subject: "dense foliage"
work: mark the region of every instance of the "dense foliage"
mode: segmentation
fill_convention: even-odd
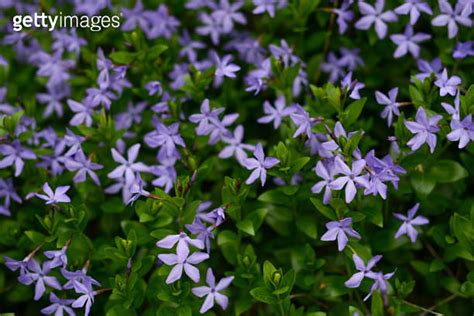
[[[18,1],[0,0],[0,303],[1,315],[187,315],[210,314],[311,316],[334,315],[471,315],[474,310],[474,122],[472,0],[408,0],[344,1],[296,0],[246,0],[133,1],[125,0]],[[49,30],[43,27],[13,30],[13,16],[40,13],[85,16],[120,16],[121,28],[105,27],[98,32],[87,26]]]

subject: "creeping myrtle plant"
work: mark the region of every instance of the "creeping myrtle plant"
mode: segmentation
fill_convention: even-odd
[[[145,316],[236,315],[320,316],[327,315],[471,315],[474,295],[474,121],[474,39],[473,0],[123,0],[20,1],[0,0],[0,315],[141,315]],[[101,30],[92,27],[99,20]]]

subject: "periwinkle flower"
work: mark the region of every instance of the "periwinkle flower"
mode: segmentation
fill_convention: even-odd
[[[448,95],[455,96],[456,92],[458,88],[457,87],[462,83],[461,78],[455,75],[448,77],[447,69],[445,68],[444,68],[442,73],[437,78],[437,79],[434,84],[440,88],[440,96],[444,96]]]
[[[418,69],[422,72],[418,74],[417,73],[416,78],[421,81],[422,81],[426,78],[432,76],[430,75],[435,74],[437,76],[441,74],[442,68],[441,60],[438,58],[436,58],[431,61],[432,62],[421,59],[420,58],[417,62]]]
[[[64,315],[66,313],[70,316],[74,316],[76,315],[72,308],[68,307],[74,302],[74,299],[60,299],[52,292],[51,291],[49,298],[51,305],[48,306],[42,309],[41,308],[41,313],[45,315],[49,315],[60,316]]]
[[[0,144],[0,153],[4,156],[2,160],[0,160],[0,169],[2,169],[10,166],[15,165],[15,177],[17,177],[22,173],[24,165],[24,160],[33,160],[37,158],[33,151],[27,148],[22,146],[18,140],[14,140],[11,144]]]
[[[71,200],[69,196],[65,193],[69,190],[70,186],[59,186],[55,189],[54,193],[50,186],[46,181],[43,186],[43,191],[45,194],[34,193],[30,193],[27,197],[27,198],[32,196],[30,195],[33,195],[43,200],[45,200],[47,205],[51,204],[62,203],[67,203],[71,202]]]
[[[232,55],[225,55],[221,60],[219,56],[215,52],[214,57],[214,58],[216,66],[215,75],[218,78],[228,77],[229,78],[235,78],[236,76],[236,72],[240,70],[240,67],[236,65],[231,63],[232,57]]]
[[[353,256],[352,256],[355,266],[358,271],[351,276],[351,278],[344,283],[346,287],[351,288],[357,288],[365,277],[366,277],[368,273],[373,272],[371,271],[376,264],[376,263],[382,259],[382,255],[378,255],[371,258],[367,263],[367,265],[365,265],[363,261],[357,254],[353,254]]]
[[[266,12],[270,15],[269,16],[273,18],[275,14],[277,8],[282,8],[286,6],[286,0],[252,0],[253,4],[257,7],[251,12],[254,14],[262,14]]]
[[[69,30],[62,29],[59,31],[54,31],[52,35],[55,40],[56,41],[52,44],[52,48],[56,51],[65,51],[73,53],[79,56],[81,46],[87,45],[87,41],[83,38],[78,36],[77,33],[76,28],[73,28]]]
[[[361,83],[356,80],[352,80],[352,71],[346,74],[346,75],[341,82],[341,86],[342,90],[347,91],[349,98],[357,100],[361,98],[359,92],[359,90],[365,87],[365,84]]]
[[[86,181],[86,176],[89,175],[96,185],[100,185],[100,181],[99,178],[95,172],[95,170],[99,170],[103,168],[103,166],[97,163],[92,162],[91,158],[87,159],[83,151],[79,149],[74,156],[66,159],[65,164],[66,168],[70,171],[77,171],[73,179],[74,183],[78,183]]]
[[[432,10],[428,3],[423,1],[424,0],[405,0],[405,3],[401,5],[394,10],[396,14],[401,15],[409,15],[410,17],[410,23],[411,25],[415,25],[420,16],[422,12],[431,15],[433,14]]]
[[[74,308],[80,308],[84,307],[84,316],[88,316],[93,303],[94,303],[94,299],[95,293],[92,289],[92,287],[84,285],[79,283],[75,289],[76,293],[81,294],[81,296],[74,301],[71,306]]]
[[[426,112],[422,106],[417,110],[415,121],[405,121],[404,123],[411,133],[415,134],[415,136],[409,140],[407,144],[413,151],[419,149],[423,144],[427,143],[430,149],[430,152],[433,153],[436,146],[437,140],[435,133],[439,131],[438,123],[443,117],[439,115],[435,115],[429,118],[427,116]]]
[[[349,71],[354,71],[358,66],[362,67],[364,66],[364,62],[362,58],[360,56],[360,49],[358,48],[350,48],[342,47],[339,49],[341,56],[341,57],[338,62],[342,67],[347,67]]]
[[[352,21],[354,17],[354,13],[350,10],[349,9],[353,2],[350,0],[344,0],[341,5],[340,8],[333,9],[333,12],[337,15],[337,19],[336,21],[338,25],[339,30],[339,34],[344,34],[346,31],[348,27],[348,23]]]
[[[274,108],[269,101],[265,101],[263,105],[264,112],[266,115],[262,117],[257,120],[258,123],[266,124],[273,121],[274,129],[277,129],[280,125],[283,118],[288,116],[295,111],[293,107],[287,107],[286,105],[285,96],[279,96],[274,103]]]
[[[349,226],[352,224],[352,218],[348,217],[343,219],[339,221],[331,221],[325,224],[328,230],[321,238],[322,241],[333,241],[337,239],[338,245],[338,250],[341,252],[346,246],[348,242],[348,238],[347,235],[358,239],[362,239],[359,233]]]
[[[293,109],[291,113],[290,112],[290,117],[293,122],[297,127],[297,128],[293,136],[295,138],[302,134],[310,135],[312,132],[311,130],[312,126],[316,124],[316,121],[311,118],[309,114],[304,108],[299,105],[295,105],[291,108]]]
[[[180,123],[174,123],[168,126],[165,125],[160,122],[157,122],[155,131],[150,132],[146,134],[144,139],[146,144],[152,148],[161,147],[160,151],[163,151],[169,157],[177,155],[180,156],[177,150],[177,146],[186,147],[186,145],[179,132]]]
[[[161,95],[163,90],[162,91],[162,86],[160,81],[150,81],[145,85],[145,89],[148,91],[149,95],[149,96],[156,95]]]
[[[206,99],[201,103],[200,110],[200,114],[194,114],[189,117],[189,121],[199,125],[195,128],[197,135],[208,135],[212,129],[212,123],[219,120],[218,117],[225,109],[223,108],[210,109],[210,104],[208,99]]]
[[[457,43],[452,55],[454,59],[462,59],[470,56],[474,56],[474,54],[473,41],[468,41],[464,42],[459,42]]]
[[[67,102],[69,107],[72,111],[76,113],[70,121],[70,125],[75,126],[83,124],[89,127],[92,125],[92,116],[94,112],[94,107],[89,100],[90,99],[85,99],[82,103],[69,99]]]
[[[389,10],[384,12],[385,0],[376,0],[375,5],[373,6],[360,0],[359,4],[360,14],[365,15],[356,22],[355,27],[362,30],[367,30],[373,25],[375,26],[375,30],[379,38],[382,39],[386,36],[388,28],[386,24],[388,22],[394,22],[398,20],[398,19],[395,13]]]
[[[87,264],[83,269],[75,271],[69,271],[64,268],[61,269],[61,273],[63,277],[67,280],[63,287],[65,289],[74,289],[77,293],[84,289],[81,287],[85,287],[88,289],[92,289],[93,286],[100,286],[100,283],[87,274]]]
[[[28,285],[35,283],[35,291],[34,300],[39,300],[43,295],[46,289],[45,284],[55,289],[60,290],[62,289],[61,285],[56,278],[52,276],[47,276],[51,269],[50,262],[44,262],[42,266],[33,258],[28,261],[26,273],[18,277],[19,282]]]
[[[147,11],[142,15],[149,21],[150,27],[143,29],[148,39],[154,39],[159,37],[163,37],[169,40],[176,31],[177,27],[180,25],[180,21],[175,17],[170,15],[167,6],[164,4],[160,4],[157,10],[153,11]]]
[[[415,58],[419,57],[420,46],[419,48],[418,43],[431,39],[431,35],[424,33],[414,33],[413,27],[411,25],[407,25],[405,28],[404,34],[394,34],[390,36],[390,39],[398,46],[393,55],[396,59],[406,55],[408,52]]]
[[[388,284],[386,280],[390,279],[395,273],[395,271],[391,273],[385,274],[381,272],[371,272],[367,273],[367,277],[372,279],[375,281],[374,282],[370,289],[370,293],[364,298],[364,302],[365,301],[372,295],[375,290],[379,290],[381,293],[384,301],[384,305],[387,305],[388,301],[387,296],[388,288]]]
[[[51,269],[62,266],[64,269],[67,265],[68,261],[67,255],[66,253],[69,246],[69,241],[62,249],[58,250],[53,250],[45,251],[44,254],[51,261],[48,261],[49,266]]]
[[[458,32],[458,23],[467,27],[472,27],[472,21],[469,16],[472,12],[472,3],[471,6],[471,10],[469,5],[464,5],[463,1],[458,1],[455,6],[454,11],[451,4],[446,0],[440,0],[438,1],[441,14],[435,17],[432,21],[432,25],[437,26],[448,26],[448,36],[450,39],[455,37]]]
[[[237,1],[234,3],[230,4],[228,0],[220,0],[218,5],[212,15],[221,25],[224,33],[228,33],[232,31],[234,27],[234,22],[241,24],[246,24],[246,19],[244,14],[238,11],[243,5],[245,1]]]
[[[414,226],[427,225],[430,221],[425,217],[420,215],[415,217],[420,205],[417,202],[412,208],[408,210],[407,216],[399,213],[394,213],[395,217],[403,222],[398,230],[395,235],[396,240],[401,236],[406,234],[410,239],[412,243],[415,243],[417,238],[418,233],[414,227]]]
[[[335,159],[335,174],[343,174],[334,180],[330,183],[330,189],[335,190],[341,190],[345,185],[345,200],[348,205],[354,198],[357,192],[356,184],[363,187],[368,187],[368,182],[366,176],[361,174],[365,167],[367,163],[362,159],[356,160],[352,162],[352,169],[348,167],[344,161],[338,156]]]
[[[275,45],[270,43],[269,48],[271,53],[275,59],[283,60],[283,64],[286,68],[287,67],[291,66],[299,62],[300,60],[297,56],[293,54],[293,49],[289,47],[287,42],[285,42],[287,41],[283,39],[281,40],[280,41],[280,46]]]
[[[193,41],[188,31],[184,30],[182,35],[179,39],[179,42],[181,46],[181,48],[179,53],[179,57],[187,57],[188,61],[191,63],[193,63],[197,61],[197,54],[196,50],[205,48],[206,46],[203,42],[194,40]]]
[[[225,137],[227,136],[222,137],[223,142],[227,144],[221,151],[218,156],[220,158],[228,158],[234,155],[239,163],[244,164],[244,160],[247,158],[247,154],[245,150],[253,151],[256,147],[252,145],[242,143],[244,131],[243,126],[239,124],[235,129],[232,137]]]
[[[392,89],[388,92],[388,96],[378,91],[375,92],[376,100],[378,104],[386,106],[385,107],[381,114],[381,117],[387,119],[388,125],[390,127],[393,121],[393,116],[399,116],[400,114],[399,108],[399,104],[396,100],[398,93],[398,87]]]
[[[120,28],[124,31],[132,31],[138,26],[144,31],[150,27],[148,20],[144,15],[144,8],[141,0],[137,0],[135,5],[133,9],[122,8],[123,14],[125,21]]]
[[[127,201],[127,204],[133,204],[133,202],[137,200],[140,196],[143,196],[148,197],[151,193],[143,189],[145,184],[139,173],[137,171],[134,181],[130,187],[131,198]]]
[[[331,186],[330,184],[333,180],[332,169],[328,168],[327,169],[325,165],[322,161],[318,161],[315,168],[314,169],[317,175],[323,179],[323,180],[316,183],[310,190],[314,193],[319,193],[324,189],[323,203],[328,204],[331,199]]]
[[[209,35],[211,38],[212,42],[214,45],[218,45],[220,40],[220,36],[223,32],[222,26],[221,24],[216,18],[209,14],[201,12],[199,15],[199,19],[204,25],[196,28],[196,33],[200,35]]]
[[[207,253],[210,253],[210,239],[214,239],[214,236],[213,231],[215,227],[216,226],[206,226],[204,225],[199,217],[196,217],[193,222],[192,224],[186,224],[185,226],[188,231],[195,235],[197,239],[203,242],[206,248]]]
[[[189,256],[189,247],[180,247],[178,246],[176,254],[159,254],[158,258],[167,265],[173,266],[171,271],[166,280],[166,284],[170,284],[175,282],[182,277],[183,268],[187,276],[196,283],[198,283],[200,279],[199,271],[194,265],[198,264],[203,261],[208,259],[209,255],[205,253],[201,252],[195,252]]]
[[[334,52],[329,52],[328,56],[327,57],[327,61],[323,62],[321,65],[321,70],[324,72],[329,74],[329,82],[333,83],[341,77],[345,76],[345,72],[343,68],[344,67],[343,63],[339,60]]]
[[[139,151],[141,144],[136,144],[128,149],[127,154],[127,160],[114,148],[111,149],[112,156],[114,161],[121,164],[112,171],[108,173],[108,177],[112,179],[125,178],[125,184],[130,185],[134,180],[136,172],[148,172],[150,168],[141,162],[135,162],[138,156]]]
[[[246,182],[248,184],[255,182],[259,177],[261,182],[262,188],[266,182],[267,174],[267,170],[273,167],[281,161],[273,157],[265,157],[261,143],[257,144],[253,153],[255,158],[248,158],[244,160],[245,167],[249,170],[253,170]]]
[[[452,131],[447,135],[447,139],[451,141],[459,141],[458,149],[463,149],[469,142],[474,140],[474,124],[472,121],[472,114],[468,114],[462,121],[455,119],[451,119],[450,126]]]
[[[176,245],[177,243],[177,249],[180,249],[180,251],[185,248],[189,250],[189,245],[190,245],[199,249],[203,249],[204,245],[202,241],[201,240],[193,239],[187,236],[187,234],[183,232],[180,233],[175,235],[169,235],[164,238],[160,240],[156,243],[156,246],[160,248],[170,249]]]
[[[216,285],[215,277],[211,268],[208,268],[206,276],[206,282],[208,286],[204,286],[196,287],[192,289],[192,293],[198,297],[202,297],[207,296],[203,303],[200,310],[201,314],[205,313],[209,310],[214,306],[214,301],[221,306],[224,311],[227,307],[228,303],[228,297],[218,292],[223,290],[228,287],[234,278],[233,276],[222,278]]]

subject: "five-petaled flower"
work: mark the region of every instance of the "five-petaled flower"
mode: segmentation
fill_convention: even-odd
[[[208,268],[206,276],[206,282],[209,286],[202,286],[196,287],[192,289],[192,293],[198,297],[207,296],[202,305],[199,313],[205,313],[214,306],[214,300],[218,304],[225,310],[228,304],[228,297],[218,292],[223,290],[228,287],[234,278],[233,276],[222,278],[216,285],[215,277],[211,268]]]
[[[417,202],[412,208],[408,210],[407,216],[399,213],[394,213],[395,217],[403,222],[402,224],[396,233],[395,236],[396,239],[403,235],[408,235],[412,243],[416,241],[418,233],[414,227],[415,226],[425,225],[429,223],[429,220],[425,217],[420,215],[415,217],[420,205]]]
[[[348,238],[347,235],[361,240],[361,235],[349,226],[352,224],[352,218],[348,217],[343,219],[339,221],[331,221],[325,224],[328,230],[321,238],[322,241],[333,241],[337,239],[338,245],[338,250],[341,251],[345,248],[348,242]]]
[[[245,167],[249,170],[253,170],[246,182],[248,184],[255,182],[259,177],[263,188],[266,181],[267,174],[267,170],[273,167],[281,161],[273,157],[265,157],[261,143],[257,144],[253,153],[255,158],[248,158],[244,160]]]

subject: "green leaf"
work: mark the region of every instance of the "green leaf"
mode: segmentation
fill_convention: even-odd
[[[367,100],[367,99],[368,98],[364,97],[351,103],[344,111],[340,117],[341,120],[344,126],[348,127],[355,123],[358,119],[362,111]]]
[[[426,173],[418,172],[414,172],[411,177],[410,180],[413,188],[418,192],[424,195],[427,195],[431,193],[434,188],[436,184],[436,180]]]
[[[321,200],[314,198],[310,198],[310,200],[319,212],[326,217],[332,220],[337,220],[337,217],[334,211],[329,207],[323,204]]]
[[[263,268],[263,278],[266,285],[269,286],[273,283],[273,276],[274,274],[277,270],[274,266],[270,261],[266,260],[264,263]]]
[[[168,49],[168,46],[160,44],[158,44],[149,48],[148,52],[147,53],[147,58],[153,60],[158,58],[162,53]]]
[[[110,59],[115,63],[122,64],[128,64],[132,62],[135,58],[137,55],[137,53],[136,53],[120,51],[118,52],[114,52],[109,55]]]
[[[452,160],[438,160],[435,164],[429,171],[430,176],[435,179],[439,183],[450,183],[458,181],[468,176],[467,170],[457,162]]]
[[[246,233],[252,236],[256,235],[255,234],[255,229],[254,229],[252,221],[248,219],[244,219],[236,224],[237,228]]]
[[[379,290],[373,292],[371,302],[371,315],[374,316],[384,316],[384,311],[382,298]]]
[[[261,302],[263,302],[267,304],[276,304],[277,302],[276,298],[274,297],[269,289],[265,287],[258,287],[251,290],[250,293],[255,299]]]
[[[417,108],[418,107],[422,106],[424,104],[424,100],[422,92],[419,91],[415,86],[411,85],[409,86],[409,90],[410,98]]]
[[[303,232],[308,236],[313,239],[317,239],[317,227],[316,222],[314,218],[308,214],[304,214],[297,216],[296,224],[297,228]]]

